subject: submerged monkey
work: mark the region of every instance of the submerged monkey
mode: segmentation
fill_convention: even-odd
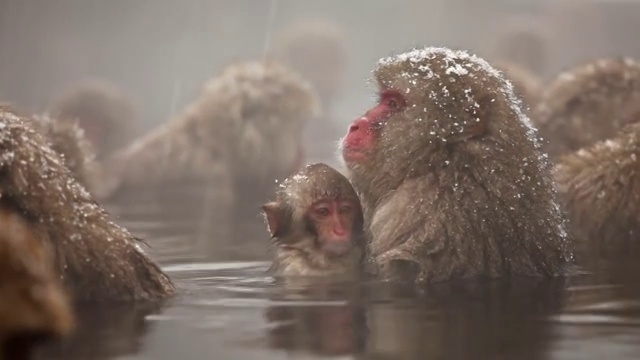
[[[108,197],[108,201],[116,204],[123,220],[134,220],[141,217],[133,212],[144,213],[147,221],[162,222],[165,226],[156,231],[163,236],[169,233],[196,239],[200,254],[215,255],[218,249],[215,243],[224,242],[237,246],[235,239],[247,240],[259,237],[263,230],[261,222],[255,211],[273,191],[273,181],[283,179],[298,170],[304,159],[304,145],[301,138],[302,130],[309,120],[318,115],[318,100],[310,85],[288,69],[274,62],[244,61],[231,64],[218,77],[207,83],[199,97],[180,115],[140,139],[112,159],[109,164],[110,172],[118,174],[112,194]],[[245,245],[237,255],[243,258],[253,258]],[[154,204],[137,212],[140,204]],[[267,249],[261,248],[261,255]]]
[[[622,260],[629,257],[636,258],[640,249],[640,123],[636,122],[623,128],[615,137],[601,141],[578,151],[559,158],[556,170],[559,192],[568,213],[572,232],[576,236],[578,247],[587,258],[614,259]]]
[[[624,126],[634,121],[636,116],[640,111],[640,63],[628,58],[604,59],[583,64],[567,72],[560,74],[554,82],[546,89],[538,105],[534,110],[532,116],[538,126],[541,135],[548,143],[545,149],[554,160],[563,155],[576,151],[597,141],[613,137]]]
[[[40,239],[44,245],[52,249],[55,269],[74,300],[106,301],[111,300],[148,300],[164,298],[173,294],[175,290],[169,278],[143,253],[137,240],[127,231],[111,222],[106,212],[96,203],[85,189],[75,180],[59,155],[51,149],[45,137],[33,127],[33,120],[19,116],[2,107],[0,111],[0,147],[2,151],[0,158],[0,206],[28,223],[34,230],[42,235]]]
[[[275,248],[275,258],[270,271],[276,275],[288,276],[295,275],[341,275],[347,277],[354,277],[359,273],[364,247],[362,230],[363,222],[362,213],[358,197],[348,180],[339,172],[325,164],[320,163],[309,165],[285,181],[278,190],[275,201],[269,202],[262,207]]]
[[[420,282],[428,282],[477,277],[552,276],[562,275],[572,258],[568,245],[563,214],[559,210],[549,164],[539,149],[534,129],[520,107],[511,84],[487,62],[464,51],[428,47],[381,59],[374,72],[379,88],[379,102],[350,126],[342,142],[342,156],[348,169],[349,177],[363,204],[369,270],[384,277]]]

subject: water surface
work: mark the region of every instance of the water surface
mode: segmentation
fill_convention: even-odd
[[[440,359],[636,359],[640,353],[640,282],[634,279],[638,269],[603,269],[596,273],[584,273],[552,281],[519,279],[510,283],[494,282],[457,282],[433,285],[422,289],[404,285],[372,281],[350,284],[304,281],[278,283],[265,274],[267,262],[213,262],[215,263],[165,264],[165,268],[180,289],[180,296],[164,304],[87,307],[81,315],[81,329],[62,348],[48,349],[46,358],[77,359],[276,359],[287,358]]]

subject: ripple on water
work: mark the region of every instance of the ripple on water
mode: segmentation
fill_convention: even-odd
[[[640,319],[620,316],[610,315],[584,314],[565,314],[556,316],[550,318],[551,321],[566,325],[597,325],[620,326],[634,326],[632,327],[640,326]]]
[[[168,273],[192,272],[205,271],[241,270],[257,270],[261,269],[266,270],[270,264],[269,262],[259,261],[253,262],[223,262],[201,263],[180,264],[167,266],[163,267],[163,270]]]
[[[192,305],[198,306],[215,307],[240,308],[265,308],[271,306],[307,307],[316,307],[323,306],[321,307],[334,306],[344,306],[348,305],[348,302],[344,300],[309,301],[301,300],[282,300],[280,301],[264,299],[252,299],[230,298],[221,298],[223,299],[205,300],[200,300],[189,303]]]

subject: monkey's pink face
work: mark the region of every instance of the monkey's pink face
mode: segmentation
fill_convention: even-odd
[[[359,206],[351,200],[345,199],[323,199],[310,206],[309,213],[309,217],[315,226],[318,238],[318,243],[322,250],[331,255],[338,256],[345,255],[351,248],[354,244],[354,227],[359,211]]]
[[[391,89],[385,89],[380,92],[380,96],[378,104],[373,108],[366,112],[365,115],[353,122],[350,126],[342,144],[342,154],[346,163],[359,163],[367,160],[373,151],[386,121],[393,115],[401,111],[406,107],[407,101],[398,91]]]

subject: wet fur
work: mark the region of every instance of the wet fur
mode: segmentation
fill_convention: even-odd
[[[76,181],[90,191],[96,186],[98,171],[98,165],[95,161],[95,155],[91,146],[85,137],[83,131],[76,123],[55,121],[47,115],[34,116],[33,126],[40,131],[46,138],[50,147],[61,156],[65,165],[71,172]]]
[[[408,99],[407,109],[387,119],[372,153],[362,164],[348,164],[350,178],[361,198],[365,212],[365,229],[368,240],[369,270],[385,277],[422,282],[474,277],[551,276],[562,274],[571,257],[565,233],[565,222],[556,202],[556,195],[548,164],[538,148],[535,131],[522,113],[511,86],[497,71],[481,59],[460,53],[451,57],[441,48],[423,58],[411,59],[393,58],[382,60],[374,74],[381,87],[397,89]],[[457,74],[465,69],[466,75]]]
[[[0,116],[0,200],[2,205],[22,214],[32,226],[47,235],[41,240],[54,251],[54,266],[74,299],[99,301],[113,300],[158,299],[174,294],[174,288],[170,280],[142,251],[138,242],[124,229],[112,223],[104,210],[96,203],[82,186],[76,182],[58,154],[51,149],[43,136],[30,125],[32,120],[20,117],[10,112],[2,110]]]
[[[30,226],[27,221],[14,210],[1,206],[0,211],[0,342],[4,356],[0,355],[0,359],[11,359],[26,355],[32,347],[41,341],[64,337],[69,333],[74,323],[72,312],[69,300],[59,279],[54,270],[51,250],[43,240],[48,235]]]

